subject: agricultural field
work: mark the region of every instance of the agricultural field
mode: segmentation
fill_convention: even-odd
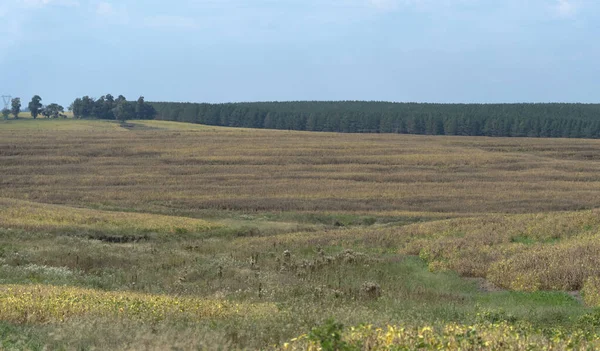
[[[254,349],[325,350],[448,349],[600,349],[600,140],[461,137],[380,134],[346,134],[229,128],[160,121],[138,121],[121,124],[109,121],[61,119],[0,120],[0,349]]]

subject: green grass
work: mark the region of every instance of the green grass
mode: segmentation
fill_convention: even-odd
[[[43,350],[48,341],[49,336],[48,331],[44,330],[46,328],[35,327],[23,325],[19,325],[6,322],[0,321],[0,348],[6,350]]]

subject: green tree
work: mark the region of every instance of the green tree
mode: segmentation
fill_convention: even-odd
[[[135,108],[133,104],[123,99],[118,98],[117,101],[118,101],[117,106],[113,109],[113,113],[115,116],[115,118],[123,123],[127,120],[135,118]]]
[[[49,105],[43,110],[43,114],[47,117],[57,118],[62,115],[64,111],[64,107],[55,103],[53,103]]]
[[[50,110],[46,107],[45,107],[40,111],[43,116],[47,118],[50,118],[51,114]]]
[[[81,98],[77,98],[71,105],[69,108],[73,113],[74,118],[76,118],[78,119],[82,117],[83,107],[83,101]]]
[[[81,100],[81,117],[86,118],[91,117],[93,114],[94,106],[95,102],[93,98],[91,98],[88,96],[84,96]]]
[[[11,100],[11,113],[14,115],[15,119],[18,119],[18,116],[21,110],[21,101],[18,97]]]
[[[144,118],[147,119],[155,119],[157,114],[157,112],[154,106],[148,103],[144,103]]]
[[[113,109],[117,106],[116,105],[114,98],[110,93],[106,95],[101,97],[93,102],[93,107],[91,115],[96,118],[103,119],[116,119],[113,113]]]
[[[114,97],[110,94],[105,95],[105,109],[106,113],[104,117],[102,118],[110,119],[114,119],[115,117],[112,111],[116,105]]]
[[[145,119],[145,103],[143,95],[138,98],[135,108],[136,118],[139,119]]]
[[[42,99],[39,95],[35,95],[29,103],[28,106],[29,109],[33,118],[36,119],[37,117],[40,113],[42,108],[42,104],[41,103]]]
[[[125,102],[121,101],[119,101],[116,106],[113,110],[113,115],[114,113],[115,118],[123,123],[126,121]]]
[[[9,115],[11,111],[8,109],[3,109],[2,112],[2,114],[4,118],[4,120],[8,120]]]
[[[94,102],[93,113],[92,111],[93,116],[97,118],[104,119],[107,114],[107,113],[106,104],[105,96],[102,96]]]
[[[145,102],[143,96],[140,96],[135,105],[135,117],[138,119],[154,119],[156,115],[156,111],[154,107],[150,104]],[[185,121],[190,122],[195,122],[198,114],[199,105],[195,104],[190,104],[184,110],[184,117]]]

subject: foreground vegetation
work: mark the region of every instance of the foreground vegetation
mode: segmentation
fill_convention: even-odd
[[[485,322],[472,325],[448,324],[441,326],[426,326],[422,327],[408,326],[394,326],[390,325],[384,328],[374,328],[371,324],[352,328],[348,331],[343,332],[343,326],[332,321],[328,321],[321,327],[313,328],[310,333],[299,336],[283,346],[283,350],[319,350],[323,349],[344,350],[411,350],[416,349],[439,350],[572,350],[592,350],[600,347],[600,336],[584,329],[568,334],[560,330],[549,330],[543,331],[523,324],[517,325],[503,321],[499,322]]]
[[[381,135],[351,135],[234,129],[157,121],[139,121],[123,125],[116,122],[30,119],[0,123],[0,349],[163,349],[173,347],[188,349],[326,348],[332,345],[348,349],[427,348],[504,349],[593,349],[599,347],[600,264],[598,195],[600,143],[592,140],[495,139]]]

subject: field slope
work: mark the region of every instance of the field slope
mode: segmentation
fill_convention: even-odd
[[[600,264],[600,142],[595,140],[462,137],[319,133],[228,128],[160,121],[136,121],[123,125],[107,121],[49,120],[25,119],[0,123],[0,349],[163,349],[171,346],[183,349],[303,349],[331,344],[385,350],[391,345],[477,349],[544,349],[594,348],[599,346]]]

